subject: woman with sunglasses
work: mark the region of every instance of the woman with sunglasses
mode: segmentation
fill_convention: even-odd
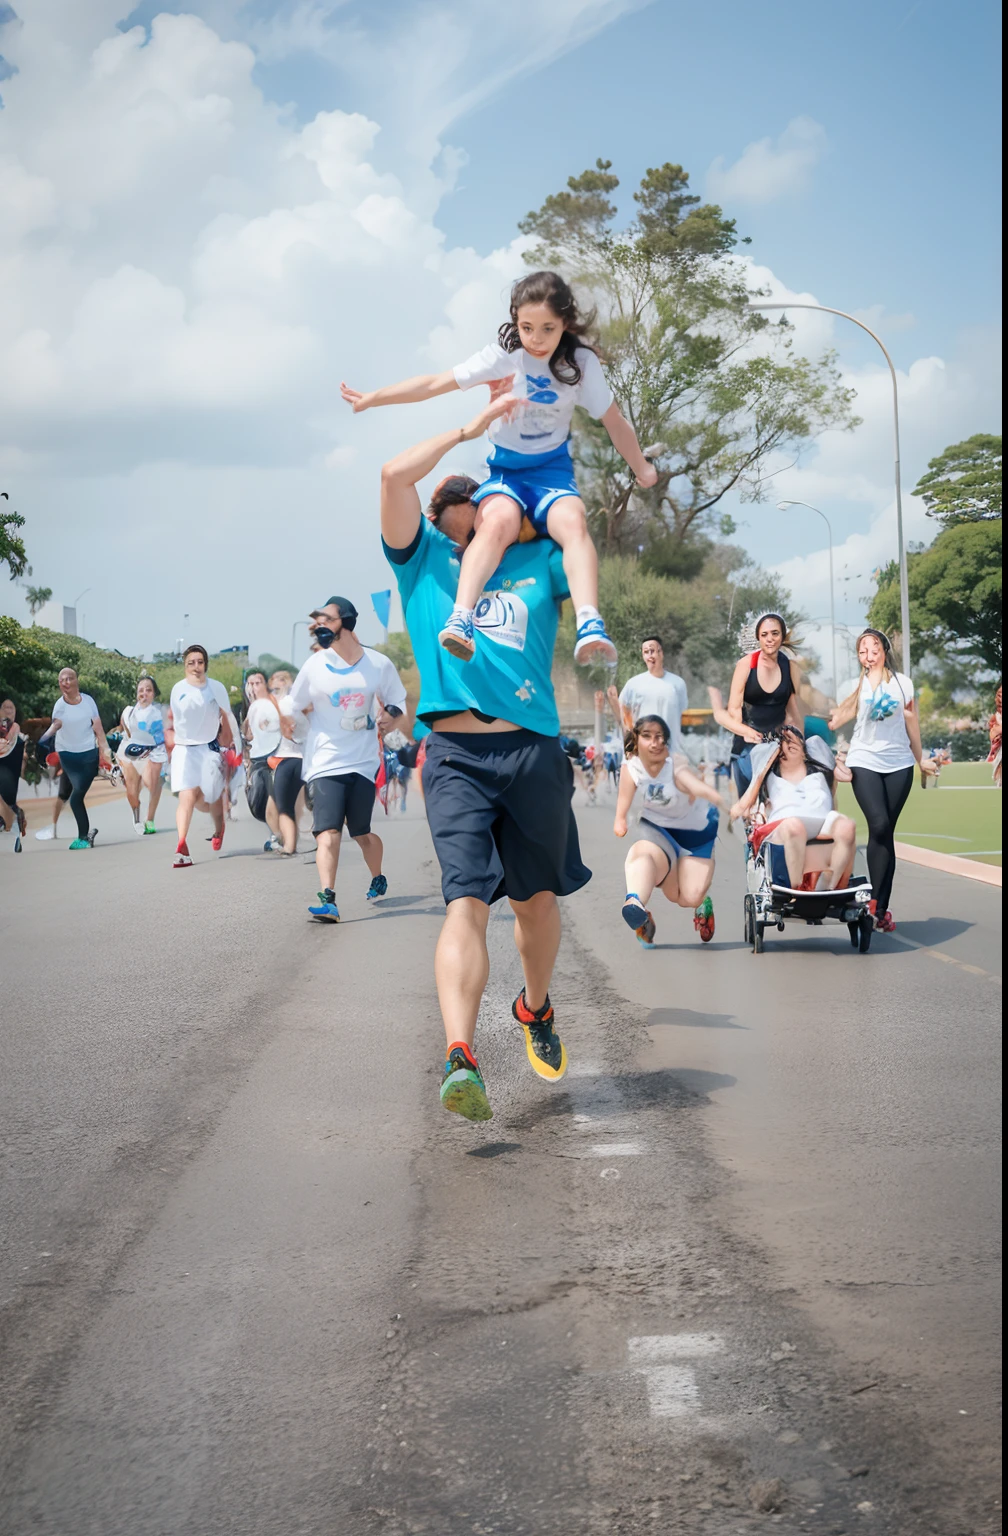
[[[912,785],[915,762],[924,777],[937,772],[929,756],[924,758],[911,678],[894,670],[891,644],[885,633],[868,627],[859,637],[856,647],[861,674],[856,688],[834,711],[828,722],[832,732],[851,721],[855,722],[845,764],[851,770],[853,791],[868,826],[867,858],[872,888],[871,910],[878,930],[891,933],[896,926],[889,904],[896,867],[894,832]]]
[[[691,770],[685,756],[669,754],[670,734],[668,723],[658,715],[644,715],[627,731],[624,742],[625,758],[621,767],[614,832],[620,839],[628,834],[628,813],[639,789],[643,803],[636,836],[625,860],[626,893],[621,914],[643,946],[652,947],[657,926],[647,904],[654,890],[659,889],[668,901],[694,910],[694,926],[705,944],[714,937],[715,924],[712,900],[708,894],[714,872],[714,848],[719,826],[718,810],[727,808],[719,795]]]

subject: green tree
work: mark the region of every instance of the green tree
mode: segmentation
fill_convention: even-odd
[[[944,529],[926,550],[908,555],[911,637],[915,645],[943,659],[956,650],[966,664],[971,662],[999,672],[1002,664],[1002,523],[999,519],[988,521],[959,521]],[[898,571],[893,562],[879,573],[878,589],[868,611],[869,623],[893,633],[900,625],[900,601]]]
[[[40,587],[28,586],[25,593],[27,605],[33,618],[52,597],[52,589],[47,587]]]
[[[12,580],[19,578],[28,570],[27,555],[24,543],[17,530],[24,526],[24,518],[14,511],[6,507],[0,509],[0,563],[8,566]],[[5,502],[9,502],[8,492],[0,492],[0,496]]]
[[[928,469],[916,486],[914,493],[924,499],[928,515],[939,519],[947,526],[965,522],[987,521],[1002,518],[1001,462],[1002,440],[1000,435],[977,434],[964,441],[950,446],[929,462]]]
[[[733,489],[745,500],[761,500],[770,457],[782,449],[795,450],[825,428],[853,428],[853,392],[842,387],[832,352],[814,361],[794,355],[787,320],[774,325],[746,306],[752,293],[732,252],[737,240],[734,222],[690,192],[687,172],[672,163],[648,170],[634,195],[638,212],[625,228],[616,229],[616,207],[610,199],[619,184],[603,159],[521,221],[519,228],[539,242],[525,257],[530,264],[560,266],[596,306],[603,364],[617,399],[659,471],[656,488],[640,492],[602,427],[579,411],[572,444],[595,541],[608,553],[629,553],[670,536],[679,543],[701,530],[722,498]]]
[[[58,695],[57,675],[62,667],[70,664],[78,671],[81,689],[94,698],[104,725],[109,728],[116,722],[124,706],[135,698],[136,680],[142,669],[140,662],[103,650],[78,637],[65,635],[36,625],[24,629],[12,618],[0,616],[0,688],[14,698],[26,716],[48,716]]]

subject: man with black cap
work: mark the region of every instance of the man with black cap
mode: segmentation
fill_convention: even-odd
[[[310,916],[322,921],[339,922],[334,888],[344,824],[360,848],[372,877],[366,898],[371,901],[386,894],[388,881],[382,872],[383,844],[371,830],[376,780],[381,760],[378,721],[403,714],[407,692],[389,658],[360,644],[354,633],[358,611],[345,597],[333,596],[310,614],[309,630],[318,648],[299,671],[288,696],[293,706],[308,716],[309,732],[304,748],[303,779],[312,786],[316,862],[321,887],[318,904],[309,907]],[[293,718],[283,717],[280,725],[286,736],[292,733]]]

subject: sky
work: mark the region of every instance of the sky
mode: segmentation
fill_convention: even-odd
[[[522,262],[517,220],[600,156],[612,160],[624,211],[645,168],[671,159],[686,166],[694,190],[736,218],[755,284],[857,314],[883,336],[898,368],[906,537],[929,539],[935,530],[910,492],[931,457],[962,436],[1000,429],[999,9],[983,0],[952,13],[937,0],[856,0],[841,9],[770,0],[758,12],[737,0],[697,8],[664,0],[407,0],[200,0],[188,6],[105,0],[0,0],[0,482],[23,517],[33,580],[78,607],[86,637],[135,655],[170,648],[178,637],[289,655],[293,624],[333,591],[355,598],[365,641],[381,638],[367,595],[393,584],[377,539],[379,464],[404,445],[472,414],[459,397],[353,416],[338,398],[341,377],[364,389],[461,360],[494,336]],[[830,609],[825,527],[810,511],[776,512],[778,498],[811,502],[833,526],[838,621],[858,625],[873,568],[895,554],[891,384],[881,352],[849,322],[792,310],[797,347],[812,354],[834,346],[864,425],[780,460],[769,503],[731,508],[749,553],[782,575],[815,631]],[[0,610],[27,619],[22,587],[3,583]],[[444,466],[481,472],[475,444]]]

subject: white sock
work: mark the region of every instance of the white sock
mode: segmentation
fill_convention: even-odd
[[[583,624],[589,620],[594,619],[601,619],[601,615],[596,607],[588,605],[580,607],[576,609],[576,628],[580,629]]]
[[[464,607],[460,605],[455,605],[452,611],[451,618],[459,617],[468,619],[472,619],[474,614],[474,609]]]

